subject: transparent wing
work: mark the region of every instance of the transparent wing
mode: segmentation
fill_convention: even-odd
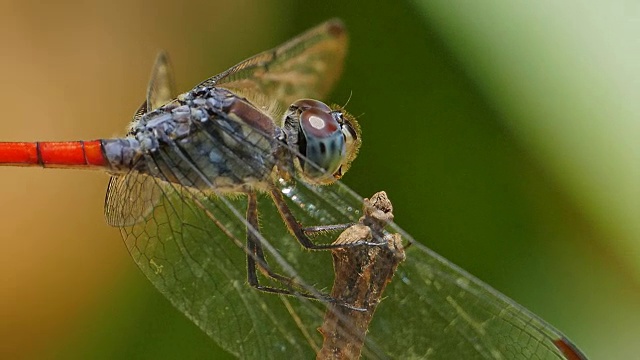
[[[151,76],[148,85],[146,102],[148,105],[148,110],[153,110],[169,102],[176,97],[177,93],[171,64],[168,55],[165,51],[161,51],[157,56],[153,66]]]
[[[105,201],[105,218],[107,223],[112,226],[131,226],[138,222],[147,219],[162,196],[162,189],[157,186],[156,181],[153,177],[140,175],[141,176],[113,176],[110,178]]]
[[[146,177],[111,176],[109,183],[105,203],[105,217],[108,224],[112,226],[129,226],[146,218],[159,200],[161,192],[155,185],[154,179]],[[161,51],[157,56],[153,66],[147,89],[146,99],[134,114],[133,122],[138,121],[144,114],[165,104],[175,98],[177,92],[171,64],[167,52]],[[124,192],[127,192],[126,202],[121,197]]]
[[[242,96],[277,120],[281,119],[284,111],[296,100],[305,98],[324,99],[333,87],[341,74],[348,41],[346,29],[340,20],[332,19],[271,50],[260,53],[205,81],[200,85],[224,87]]]
[[[394,278],[383,295],[384,299],[376,311],[367,335],[370,352],[377,355],[380,351],[392,358],[485,359],[566,359],[565,351],[584,358],[567,339],[564,335],[529,311],[416,241],[396,224],[391,224],[389,230],[401,234],[404,240],[412,245],[406,249],[406,260],[400,264]],[[361,198],[343,184],[338,183],[330,187],[316,188],[297,181],[296,191],[284,190],[288,194],[292,194],[301,211],[296,214],[305,221],[343,220],[352,216],[352,209],[356,209],[361,203]],[[329,209],[341,212],[341,216],[317,216],[319,209]]]
[[[269,197],[263,195],[259,197],[260,229],[252,228],[244,218],[247,207],[245,196],[218,193],[216,188],[197,185],[215,182],[205,161],[211,149],[235,158],[234,174],[264,173],[272,166],[254,158],[269,157],[255,139],[266,135],[257,133],[247,135],[241,147],[245,151],[238,153],[219,142],[201,140],[171,144],[146,160],[159,170],[152,177],[131,172],[109,188],[107,207],[114,223],[120,223],[122,234],[134,260],[154,285],[181,311],[225,349],[241,358],[311,358],[323,340],[316,329],[321,326],[326,304],[319,301],[262,293],[251,288],[246,281],[247,231],[257,236],[265,249],[267,259],[274,271],[297,279],[303,291],[313,294],[328,292],[332,283],[331,253],[322,251],[303,251],[284,225]],[[364,357],[369,358],[560,359],[565,358],[557,343],[570,344],[561,333],[522,307],[415,241],[395,224],[389,230],[402,234],[403,240],[412,244],[407,250],[406,257],[386,291],[368,332]],[[318,187],[310,185],[292,175],[292,181],[273,180],[298,222],[307,225],[341,224],[357,221],[361,214],[362,198],[342,184]],[[331,242],[339,234],[327,233],[313,239],[319,242]],[[152,212],[140,211],[142,204],[153,203]],[[227,136],[244,140],[224,126]],[[264,277],[260,277],[262,284],[278,286]],[[166,182],[165,178],[180,179],[181,184]]]
[[[147,95],[145,100],[133,115],[132,122],[139,120],[144,114],[161,106],[169,102],[175,98],[177,94],[173,72],[169,57],[165,51],[161,51],[157,56],[153,66],[149,82],[147,88]]]
[[[133,259],[158,290],[170,300],[172,304],[182,312],[220,345],[231,353],[241,358],[280,358],[285,355],[297,358],[311,358],[315,353],[279,296],[260,293],[249,286],[246,281],[245,227],[234,211],[241,213],[246,210],[245,198],[230,199],[200,192],[143,175],[132,173],[126,176],[129,183],[147,183],[151,181],[162,194],[153,211],[147,215],[146,219],[121,228],[122,235]],[[307,313],[298,315],[306,323],[314,323],[308,317],[309,311],[317,317],[320,310],[317,304],[307,304]],[[117,195],[123,197],[136,197],[135,190],[122,187]],[[289,244],[289,251],[298,250]]]

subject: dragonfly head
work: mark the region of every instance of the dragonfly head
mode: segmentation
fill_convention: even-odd
[[[337,107],[331,108],[320,101],[308,99],[304,99],[295,101],[289,108],[285,117],[285,130],[288,134],[287,144],[298,152],[294,161],[296,169],[304,178],[310,182],[318,184],[329,184],[334,182],[342,176],[348,169],[352,161],[356,156],[361,143],[360,129],[355,119],[341,108]]]

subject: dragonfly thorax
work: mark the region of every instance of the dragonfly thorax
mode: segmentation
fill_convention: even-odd
[[[122,171],[129,169],[150,175],[167,181],[201,189],[214,188],[220,191],[240,192],[244,186],[261,187],[271,173],[275,164],[274,155],[276,144],[276,128],[271,119],[245,100],[225,89],[203,86],[181,95],[171,102],[143,115],[132,124],[130,133],[125,139],[105,140],[105,153],[113,169]]]

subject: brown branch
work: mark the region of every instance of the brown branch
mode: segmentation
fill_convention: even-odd
[[[324,336],[323,348],[317,353],[317,359],[358,359],[362,351],[367,330],[386,285],[390,282],[398,265],[405,257],[399,234],[385,234],[383,229],[393,218],[391,203],[384,192],[379,192],[364,202],[364,215],[357,224],[345,230],[333,244],[349,244],[359,242],[380,243],[380,246],[366,245],[332,249],[334,264],[335,278],[331,294],[338,302],[329,306],[323,324],[319,330]]]

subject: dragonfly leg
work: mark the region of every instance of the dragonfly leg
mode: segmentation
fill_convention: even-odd
[[[286,203],[280,191],[273,186],[270,191],[270,194],[277,208],[280,215],[290,231],[304,248],[312,250],[322,250],[351,247],[363,245],[376,246],[382,245],[379,243],[362,241],[345,244],[316,244],[306,235],[308,233],[337,230],[351,226],[351,224],[345,224],[329,225],[310,227],[305,228],[300,225]]]
[[[326,232],[333,231],[342,231],[356,224],[354,223],[347,223],[345,224],[324,225],[305,227],[304,226],[303,230],[305,234],[310,234]]]
[[[258,219],[257,198],[255,192],[250,191],[246,193],[248,198],[247,213],[247,221],[250,226],[247,230],[247,259],[248,281],[250,285],[260,290],[264,290],[265,287],[260,285],[258,281],[257,272],[259,270],[266,276],[271,278],[283,284],[287,287],[292,287],[294,284],[294,280],[288,277],[283,276],[273,272],[267,263],[260,241],[256,235],[259,228]],[[284,291],[288,290],[280,289]]]
[[[257,198],[255,192],[249,190],[247,193],[248,200],[247,213],[247,220],[249,227],[247,230],[247,273],[248,283],[256,289],[265,292],[285,295],[298,296],[311,299],[340,305],[356,311],[364,311],[364,309],[358,308],[345,304],[325,293],[320,293],[312,294],[308,292],[296,290],[300,285],[296,283],[294,279],[276,273],[272,271],[265,258],[261,242],[256,235],[256,231],[258,231],[258,219]],[[258,270],[264,275],[283,285],[284,288],[280,288],[260,285],[258,278]]]
[[[255,192],[249,190],[247,193],[248,200],[247,211],[247,221],[250,226],[247,230],[247,263],[248,281],[251,286],[259,290],[267,292],[290,295],[295,295],[299,294],[306,297],[317,298],[309,294],[300,293],[293,290],[297,285],[294,279],[276,273],[272,271],[266,260],[261,243],[256,233],[259,228],[258,219],[257,198]],[[280,288],[276,288],[260,285],[258,279],[258,271],[281,284],[288,289]]]

